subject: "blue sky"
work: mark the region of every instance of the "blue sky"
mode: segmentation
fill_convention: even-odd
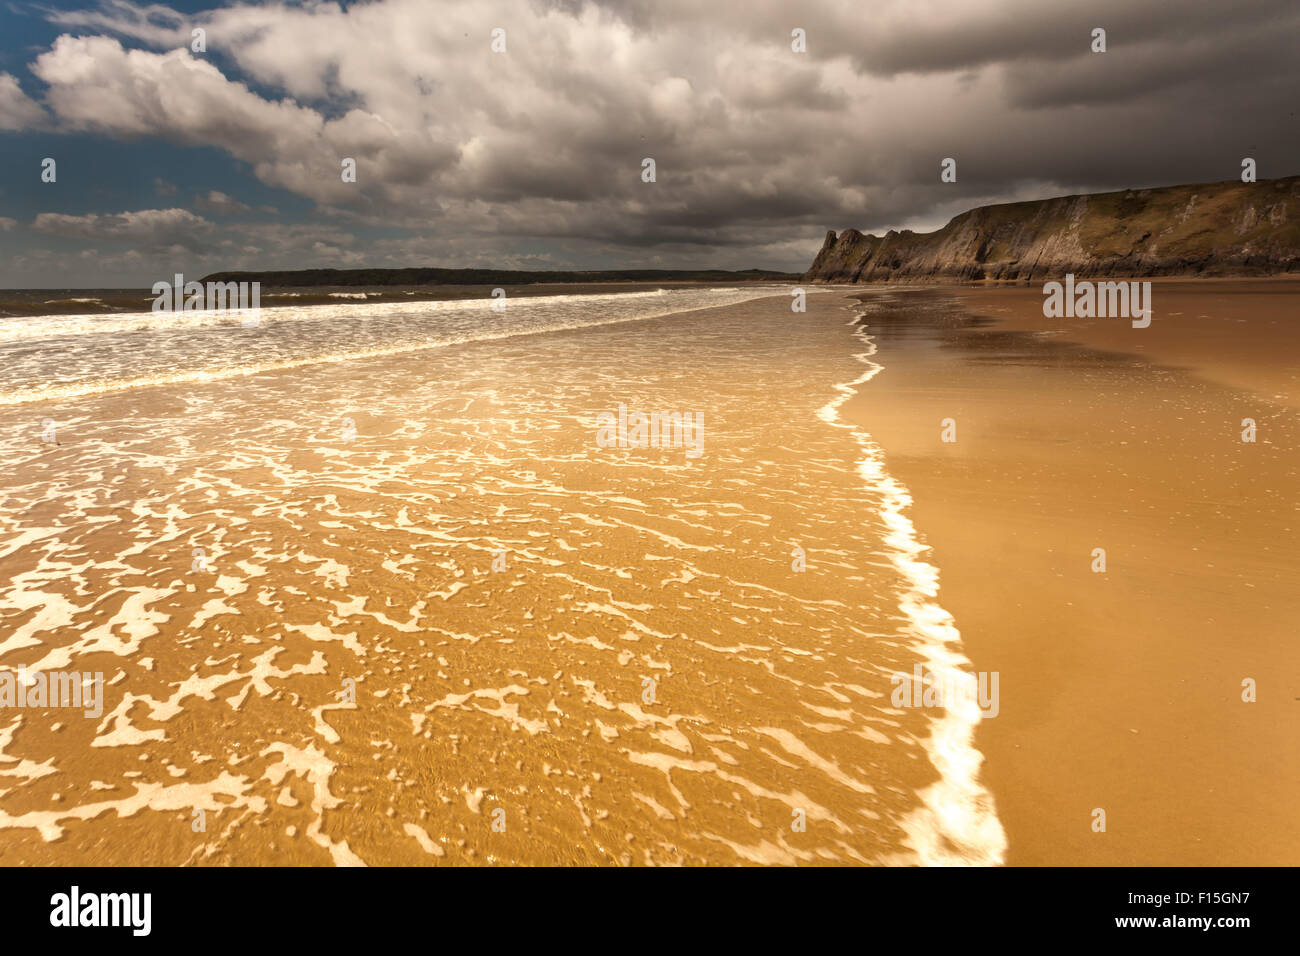
[[[162,277],[237,268],[488,266],[507,268],[806,268],[828,229],[936,228],[971,205],[1108,189],[1234,179],[1245,155],[1257,159],[1261,179],[1300,173],[1296,100],[1300,5],[1274,0],[1148,4],[975,0],[931,5],[885,0],[867,10],[854,0],[814,0],[789,5],[683,0],[373,0],[367,3],[136,4],[126,0],[77,4],[2,3],[0,22],[0,286],[147,286]],[[957,158],[957,183],[940,183],[939,163]],[[41,161],[57,160],[57,183],[40,182]],[[341,181],[344,158],[357,160],[357,183]],[[1107,51],[1092,50],[1092,30],[1107,29]],[[206,30],[207,50],[191,50],[193,28]],[[640,176],[647,156],[657,163],[654,183]],[[807,36],[803,51],[791,44],[796,27]]]
[[[261,187],[254,177],[216,149],[173,147],[157,140],[121,141],[98,135],[9,131],[0,136],[0,162],[9,181],[21,179],[21,169],[37,171],[34,181],[39,183],[40,160],[50,155],[58,158],[59,188],[43,189],[2,185],[6,215],[28,220],[40,212],[84,213],[88,212],[115,213],[157,190],[155,182],[160,180],[188,193],[216,189],[232,194]],[[48,50],[62,30],[44,17],[43,6],[27,3],[7,3],[0,7],[0,70],[13,74],[28,96],[39,97],[43,85],[28,73],[27,66],[39,53]],[[204,4],[170,4],[176,10],[201,10]],[[287,199],[283,191],[261,189],[267,203],[272,195]]]

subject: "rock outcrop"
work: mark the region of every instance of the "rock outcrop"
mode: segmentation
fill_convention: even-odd
[[[1133,190],[979,207],[961,214],[935,233],[889,231],[882,238],[849,229],[838,235],[831,231],[803,281],[860,283],[898,281],[1040,280],[1065,276],[1242,276],[1300,272],[1300,176],[1251,183],[1229,182]]]

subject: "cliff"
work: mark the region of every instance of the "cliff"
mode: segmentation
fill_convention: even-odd
[[[831,231],[803,281],[840,282],[1019,280],[1058,278],[1070,272],[1077,276],[1262,275],[1300,271],[1300,176],[1246,184],[1235,181],[1083,195],[979,207],[960,214],[936,232],[889,231],[882,238],[849,229],[837,236]]]

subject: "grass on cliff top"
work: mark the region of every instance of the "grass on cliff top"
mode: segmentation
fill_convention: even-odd
[[[1070,230],[1077,201],[1086,200],[1085,212],[1078,224],[1079,245],[1097,257],[1122,257],[1151,242],[1165,255],[1202,255],[1212,249],[1245,244],[1300,246],[1300,176],[1251,184],[1232,182],[1103,193],[983,207],[960,216],[940,232],[962,227],[967,217],[978,217],[978,226],[997,237],[986,250],[985,261],[1005,261],[1013,256],[1010,243],[1015,234],[1028,227],[1039,235]],[[1290,207],[1282,222],[1275,224],[1267,217],[1268,208],[1284,202]],[[1255,209],[1255,221],[1246,226],[1248,211]]]

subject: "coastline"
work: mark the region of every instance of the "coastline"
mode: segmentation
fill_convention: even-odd
[[[1292,407],[1226,385],[1234,362],[1258,350],[1259,335],[1228,335],[1244,314],[1269,331],[1264,392],[1287,398],[1295,348],[1286,349],[1288,290],[1269,311],[1245,283],[1221,291],[1227,308],[1208,307],[1167,341],[1209,377],[1149,362],[1166,338],[1131,338],[1148,353],[1085,347],[1074,340],[1125,332],[1100,324],[1042,323],[1037,289],[869,288],[817,296],[793,319],[783,293],[707,309],[707,322],[684,322],[694,309],[362,356],[79,396],[61,403],[71,420],[58,474],[83,467],[93,484],[122,421],[142,423],[122,451],[123,495],[145,505],[113,547],[142,554],[167,519],[180,539],[129,572],[157,639],[207,629],[214,615],[239,647],[268,634],[258,651],[295,655],[274,675],[315,701],[335,693],[314,661],[369,678],[370,709],[298,728],[296,759],[314,747],[329,765],[311,808],[277,850],[302,861],[419,858],[407,832],[358,830],[357,810],[329,803],[361,783],[367,733],[391,736],[402,785],[384,794],[399,821],[418,819],[452,860],[624,860],[625,831],[600,827],[592,845],[534,850],[526,840],[502,848],[477,835],[478,801],[531,792],[537,778],[524,762],[540,735],[554,764],[569,747],[597,770],[571,797],[529,811],[534,833],[588,832],[593,819],[636,820],[642,862],[880,863],[1287,864],[1300,858],[1290,821],[1300,778],[1287,676],[1300,666],[1292,641],[1298,560],[1288,552],[1299,494]],[[711,440],[756,473],[719,472],[716,488],[650,462],[587,462],[589,410],[631,389],[640,401],[708,409]],[[208,481],[257,499],[284,469],[330,510],[291,564],[267,569],[261,541],[235,529],[216,546],[207,536]],[[93,745],[95,779],[113,780],[120,751],[166,729],[164,705],[191,663],[183,644],[129,665],[132,691],[107,742]],[[909,672],[918,651],[934,673],[1000,673],[1000,712],[882,710],[892,672]],[[520,477],[517,519],[481,541],[480,478],[458,477],[468,461],[492,476],[530,440],[555,474]],[[21,795],[8,827],[73,820],[68,841],[52,848],[34,833],[9,834],[18,859],[84,851],[98,831],[50,804],[50,779]],[[532,540],[537,497],[557,500],[579,543],[597,506],[609,563],[576,563]],[[475,737],[504,731],[517,765],[439,749],[447,776],[432,784],[420,777],[425,748],[442,746],[425,721]],[[165,461],[168,426],[183,406],[203,454],[185,466],[205,480],[170,491],[148,471]],[[426,706],[408,744],[396,678],[367,664],[365,650],[379,643],[415,676],[411,696]],[[376,526],[374,468],[388,481],[457,482],[445,504],[403,490]],[[272,496],[259,505],[258,535],[298,541],[305,509]],[[474,558],[516,534],[515,598],[488,602],[499,584]],[[746,524],[722,508],[716,530],[682,518],[680,500],[731,501],[733,478],[744,476]],[[648,552],[678,569],[654,590],[623,594],[622,564]],[[601,600],[532,614],[554,603],[549,560],[569,564],[566,581]],[[787,837],[789,807],[808,807],[817,832],[854,833],[853,844]],[[283,767],[247,771],[248,807],[272,805]],[[184,576],[192,544],[206,545],[221,575],[214,584]],[[667,585],[679,609],[631,633],[625,614],[658,604]],[[637,660],[661,679],[665,716],[643,709]],[[250,675],[220,658],[203,658],[203,679],[235,688]],[[94,794],[122,828],[142,827],[133,798]],[[803,542],[820,574],[795,575],[776,541]],[[259,698],[260,719],[290,728],[303,714]],[[22,732],[17,753],[38,762],[58,743]],[[571,359],[581,347],[613,371],[596,382]],[[1248,414],[1259,420],[1260,443],[1242,448],[1234,422]],[[360,435],[337,446],[328,430],[356,414]],[[189,701],[184,714],[216,719],[227,703]],[[230,859],[257,859],[252,843],[204,849]],[[595,752],[581,732],[588,706],[603,725]],[[751,626],[756,644],[710,639],[712,633]],[[174,758],[216,747],[210,739],[184,736]],[[1259,680],[1260,702],[1239,702],[1241,676]],[[716,567],[707,556],[713,529],[730,544]],[[1108,574],[1089,572],[1089,551],[1106,546]],[[458,458],[468,432],[492,454]],[[183,860],[184,821],[162,857]],[[958,442],[940,442],[940,421],[955,418]],[[244,431],[227,435],[231,403],[241,410]],[[1093,809],[1108,812],[1108,833],[1091,832]],[[677,823],[689,814],[704,829],[684,838]],[[753,425],[796,404],[807,414]],[[890,569],[905,586],[896,596],[877,570]],[[276,616],[288,612],[294,633],[276,636]],[[616,500],[601,482],[618,466]],[[523,683],[497,686],[507,666]],[[412,499],[434,514],[411,519]],[[739,589],[720,604],[719,582]]]
[[[886,467],[912,492],[911,516],[941,575],[939,602],[953,615],[975,669],[1001,673],[1001,712],[977,726],[975,741],[1009,841],[1007,864],[1172,865],[1296,864],[1300,843],[1288,823],[1300,783],[1300,757],[1286,732],[1296,694],[1275,676],[1296,673],[1300,658],[1292,640],[1298,561],[1289,548],[1300,489],[1294,465],[1294,345],[1286,342],[1288,287],[1230,281],[1205,302],[1206,285],[1161,287],[1154,326],[1126,338],[1112,320],[1043,320],[1038,288],[863,288],[858,290],[883,371],[842,409],[883,447]],[[1161,305],[1172,320],[1183,295],[1196,296],[1198,313],[1161,335]],[[1236,388],[1248,361],[1256,362],[1259,393]],[[1259,442],[1241,443],[1239,420],[1258,420]],[[1243,678],[1256,679],[1260,698],[1252,705],[1240,699]],[[1106,574],[1090,571],[1092,548],[1107,550]],[[958,441],[942,443],[939,422],[954,418]],[[1107,832],[1092,831],[1095,809],[1107,811]],[[1249,313],[1250,334],[1232,336]]]
[[[492,302],[493,284],[355,285],[285,286],[262,282],[258,301],[262,308],[295,308],[349,304],[398,305],[474,300]],[[152,314],[157,295],[149,289],[87,287],[68,289],[0,288],[0,320],[90,316],[109,318],[132,313]],[[764,284],[777,281],[743,278],[734,281],[670,279],[659,281],[614,280],[575,282],[535,282],[503,285],[502,289],[510,299],[586,294],[641,293],[704,287],[725,288]]]
[[[18,766],[60,770],[16,781],[0,812],[7,861],[112,861],[144,831],[159,831],[133,862],[731,864],[873,864],[998,861],[1003,837],[972,827],[933,752],[943,746],[964,770],[975,756],[969,738],[936,734],[947,713],[891,705],[892,678],[926,663],[912,601],[918,564],[898,542],[887,488],[863,484],[861,445],[820,415],[837,384],[862,375],[861,348],[839,296],[816,295],[801,314],[780,294],[673,297],[664,312],[623,301],[535,316],[513,307],[492,334],[459,341],[456,324],[380,355],[318,349],[292,368],[245,367],[240,337],[216,333],[175,373],[217,369],[193,382],[119,380],[112,389],[1,411],[20,497],[0,514],[13,549],[6,554],[8,665],[105,673],[102,720],[12,726],[4,755]],[[708,454],[698,463],[679,448],[601,447],[598,413],[621,406],[705,413]],[[152,813],[141,788],[163,801],[198,801],[214,817],[199,837],[184,816]],[[94,354],[111,358],[135,333],[94,332]],[[53,447],[22,427],[36,416],[59,426]],[[274,340],[301,326],[289,318],[257,329]],[[96,563],[66,573],[67,553],[96,555]],[[356,701],[339,700],[342,678],[356,678]],[[354,315],[340,308],[334,323],[351,335]],[[500,810],[509,829],[487,825]]]
[[[909,514],[913,501],[908,489],[886,470],[884,450],[866,430],[843,418],[839,410],[864,390],[885,367],[873,360],[880,350],[858,320],[856,309],[848,323],[865,350],[855,357],[865,365],[863,373],[850,382],[835,386],[841,394],[818,411],[818,417],[828,424],[850,430],[862,453],[856,468],[865,488],[884,494],[880,513],[888,532],[884,540],[889,558],[909,588],[899,596],[899,605],[927,670],[943,687],[966,687],[971,662],[965,654],[952,614],[938,603],[939,569],[923,559],[928,547],[921,543]],[[921,743],[939,779],[918,792],[921,803],[903,822],[906,841],[917,863],[924,866],[997,865],[1004,863],[1008,840],[993,799],[979,773],[984,760],[973,739],[982,715],[973,695],[959,694],[930,718],[929,736]],[[914,862],[900,853],[894,862]]]

